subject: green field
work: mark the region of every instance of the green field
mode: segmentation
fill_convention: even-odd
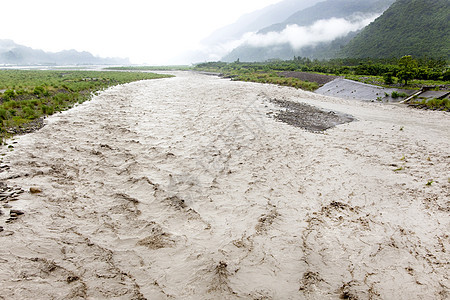
[[[55,71],[27,70],[0,70],[0,135],[2,139],[11,136],[13,132],[17,132],[21,128],[41,117],[71,108],[76,104],[91,99],[92,95],[96,92],[115,85],[141,80],[164,78],[172,76],[151,73],[137,72],[88,71],[62,70]]]

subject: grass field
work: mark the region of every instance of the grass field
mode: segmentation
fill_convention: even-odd
[[[190,70],[193,68],[188,66],[182,65],[176,65],[174,66],[130,66],[112,67],[104,68],[107,70],[128,71],[185,71]]]
[[[375,65],[363,61],[356,65],[352,66],[333,66],[333,61],[320,61],[305,63],[301,61],[280,61],[278,62],[254,63],[242,63],[236,62],[232,63],[218,62],[213,62],[198,64],[193,69],[199,71],[219,73],[234,80],[268,83],[293,87],[309,91],[314,91],[323,84],[314,79],[313,76],[301,76],[302,80],[293,75],[282,76],[286,73],[296,73],[341,76],[347,79],[388,88],[418,90],[424,87],[431,87],[431,90],[448,90],[450,83],[447,79],[448,69],[445,67],[435,69],[422,67],[422,73],[426,70],[430,76],[433,75],[436,79],[425,79],[415,78],[409,79],[407,85],[403,84],[400,78],[392,75],[390,84],[388,84],[384,75],[371,75],[365,73],[381,73],[385,71],[397,67],[379,63]],[[432,99],[426,100],[418,99],[414,99],[411,104],[416,107],[437,110],[450,111],[450,104],[448,99]],[[407,95],[398,94],[398,97],[404,97]],[[417,77],[421,77],[418,71]]]

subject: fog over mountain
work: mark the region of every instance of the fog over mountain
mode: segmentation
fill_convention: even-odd
[[[187,54],[185,59],[189,59],[193,62],[212,60],[218,60],[240,45],[243,38],[248,35],[257,32],[261,29],[276,23],[282,22],[294,12],[303,10],[325,0],[285,0],[269,6],[260,10],[241,16],[236,22],[215,31],[208,37],[203,40],[200,48]]]
[[[273,24],[256,32],[246,34],[239,40],[235,42],[236,47],[227,55],[223,57],[223,61],[233,61],[239,59],[243,61],[261,61],[269,59],[291,59],[295,56],[305,56],[313,58],[331,58],[352,38],[362,29],[379,17],[395,0],[328,0],[319,2],[312,6],[294,13],[281,23]]]
[[[295,50],[300,49],[306,46],[313,46],[322,42],[329,42],[337,38],[345,36],[350,32],[359,30],[369,24],[377,18],[380,14],[372,14],[368,15],[354,15],[351,19],[341,18],[334,18],[318,20],[309,26],[300,26],[296,24],[288,25],[280,32],[272,31],[265,33],[250,34],[245,36],[240,43],[246,43],[251,46],[258,47],[267,47],[288,44]]]
[[[222,44],[241,39],[246,33],[259,31],[262,28],[284,21],[288,17],[294,12],[303,10],[325,0],[286,0],[279,3],[271,5],[263,9],[242,16],[234,23],[216,31],[202,42],[207,45]]]
[[[97,57],[86,51],[81,52],[74,50],[66,50],[58,52],[46,52],[42,50],[32,48],[22,45],[17,44],[11,40],[0,40],[0,64],[15,65],[92,65],[97,64],[101,65],[122,64],[130,64],[129,60],[126,58],[105,58]]]
[[[219,11],[205,12],[204,19],[200,18],[184,21],[179,17],[170,21],[175,33],[163,35],[151,35],[138,38],[129,36],[130,30],[124,30],[120,45],[123,49],[119,52],[136,59],[135,49],[140,49],[141,62],[147,61],[142,57],[151,56],[150,51],[145,52],[146,47],[165,49],[162,55],[150,61],[154,64],[159,63],[183,64],[222,60],[228,62],[237,60],[244,61],[264,61],[274,59],[292,60],[295,56],[322,59],[348,56],[355,57],[374,57],[399,56],[407,54],[427,54],[434,57],[448,57],[448,30],[449,11],[448,0],[421,1],[417,0],[284,0],[259,10],[243,15],[233,23],[215,31],[198,45],[198,41],[207,31],[196,39],[190,38],[189,33],[199,33],[199,29],[193,29],[182,35],[181,24],[188,26],[190,22],[199,21],[199,26],[204,30]],[[81,52],[74,50],[51,52],[31,48],[27,45],[20,45],[11,40],[0,40],[0,64],[27,65],[119,64],[131,64],[127,58],[107,58],[97,57],[89,52]],[[105,42],[95,48],[87,48],[96,53],[107,53],[102,50],[115,48],[106,44],[107,41],[116,41],[117,35],[103,37]],[[79,40],[73,47],[78,49],[88,38]],[[174,58],[163,61],[160,57],[168,56],[169,51]],[[40,48],[51,49],[61,49],[60,47],[45,48],[51,42],[47,42]],[[221,9],[230,9],[234,5],[226,3]],[[164,29],[157,28],[154,32],[161,33]],[[239,11],[239,7],[235,5],[233,12]],[[159,6],[159,12],[164,13]]]

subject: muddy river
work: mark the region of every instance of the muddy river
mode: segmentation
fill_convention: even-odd
[[[194,73],[181,72],[174,78],[137,82],[108,89],[90,101],[46,120],[47,125],[38,132],[17,137],[1,148],[0,191],[0,299],[359,299],[447,299],[449,295],[450,169],[450,117],[448,113],[416,110],[407,107],[333,98],[285,87],[232,81]],[[333,117],[333,127],[318,127],[320,131],[283,122],[280,114],[297,105],[278,106],[279,103],[299,103],[309,111],[314,106]],[[344,122],[336,122],[336,116],[345,116]],[[300,111],[291,120],[309,113]]]

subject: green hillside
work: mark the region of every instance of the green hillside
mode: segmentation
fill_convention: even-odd
[[[288,25],[309,26],[320,20],[328,20],[336,18],[351,20],[357,17],[375,14],[380,14],[392,4],[395,0],[326,0],[306,9],[298,11],[294,13],[282,23],[274,24],[268,27],[262,29],[257,33],[264,34],[271,32],[282,32]],[[340,37],[331,42],[312,43],[296,50],[289,43],[265,46],[256,46],[246,43],[236,48],[221,60],[229,62],[239,59],[242,61],[263,61],[271,59],[291,59],[295,56],[298,56],[321,59],[327,59],[335,57],[342,47],[346,45],[350,39],[354,37],[357,32],[349,32],[348,35]],[[298,39],[303,39],[303,36],[298,36]]]
[[[295,24],[299,26],[308,26],[319,20],[323,20],[333,18],[348,18],[352,16],[356,13],[363,15],[364,14],[370,14],[376,12],[383,12],[396,0],[329,0],[327,1],[321,2],[307,9],[299,11],[290,16],[288,19],[281,23],[272,25],[259,31],[259,33],[265,33],[273,31],[282,31],[288,25]]]
[[[450,4],[449,0],[397,0],[388,10],[371,24],[362,30],[359,35],[352,40],[342,51],[339,56],[360,58],[369,57],[377,58],[400,57],[404,55],[412,55],[416,57],[429,57],[450,59]]]

